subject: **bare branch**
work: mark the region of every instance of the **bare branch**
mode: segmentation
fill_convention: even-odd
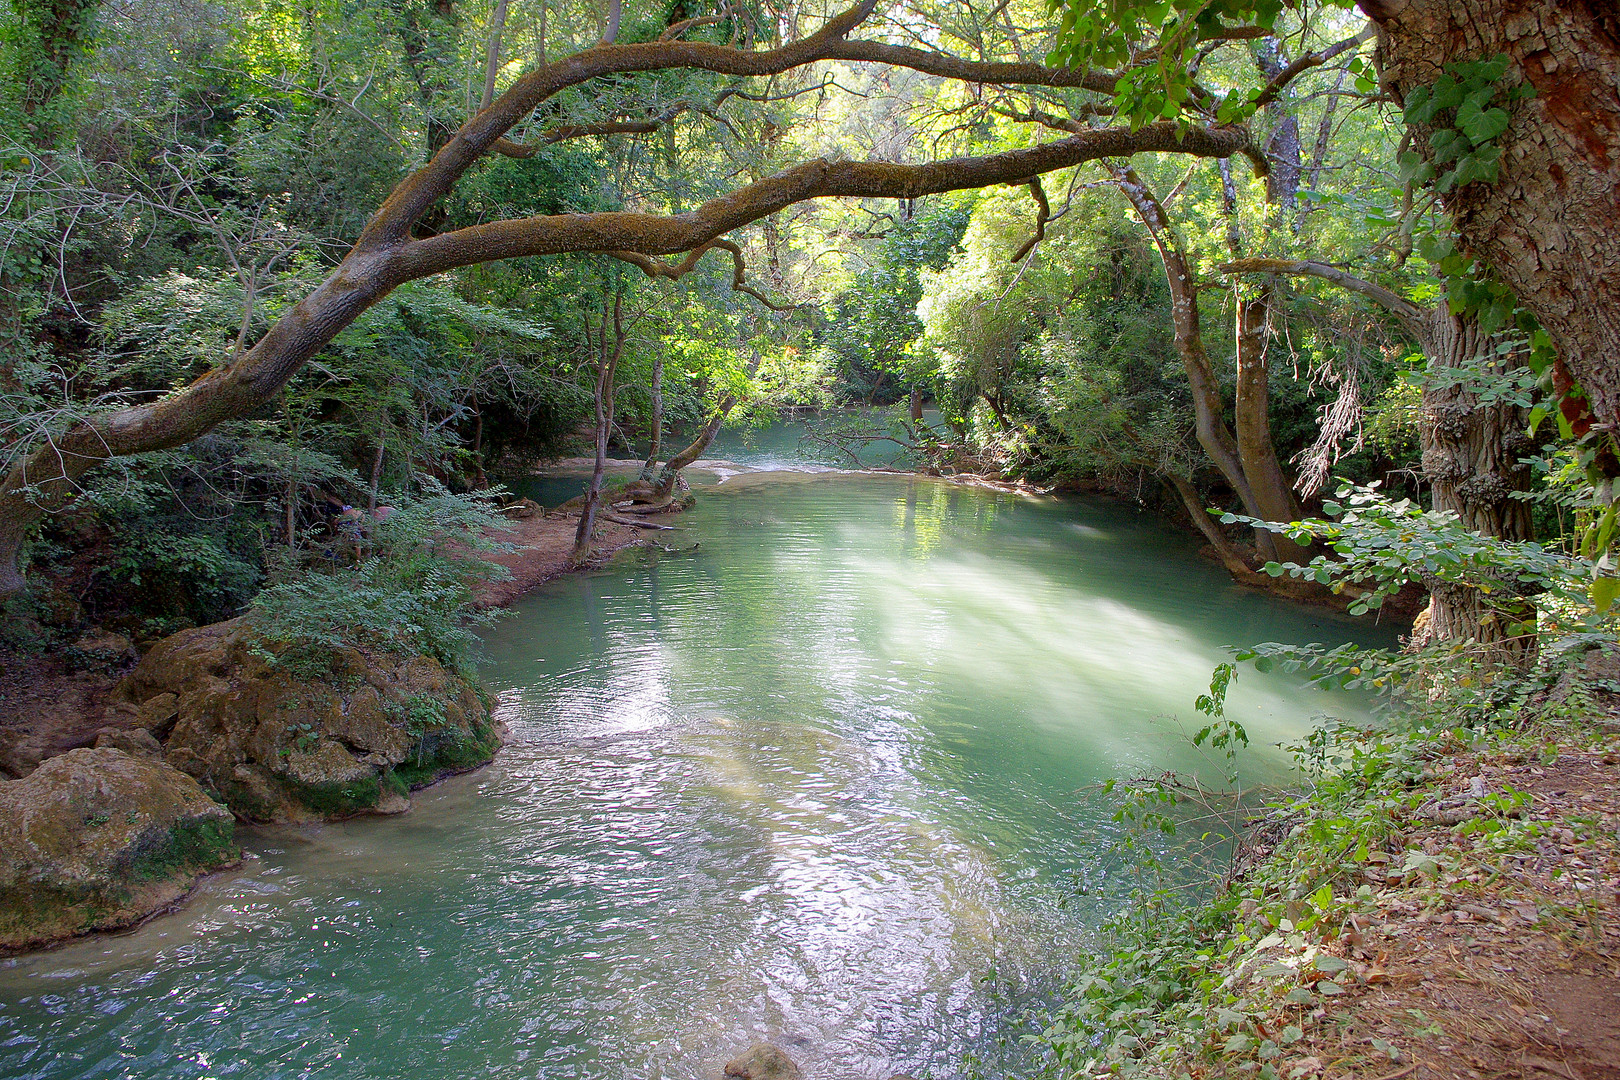
[[[683,20],[669,26],[659,37],[658,41],[667,41],[676,39],[687,30],[700,26],[718,24],[727,16],[713,15]]]
[[[488,41],[486,49],[486,64],[484,85],[479,110],[487,109],[493,101],[496,76],[498,72],[502,37],[507,14],[508,0],[496,0],[496,5],[492,13]]]
[[[647,134],[658,130],[675,117],[692,107],[687,103],[680,101],[650,119],[633,121],[608,121],[590,124],[561,125],[546,129],[539,136],[540,142],[545,145],[577,138],[618,134]],[[503,137],[496,140],[490,149],[507,157],[526,159],[538,153],[542,146],[531,143],[520,143]]]
[[[1051,217],[1050,205],[1039,176],[1029,178],[1028,183],[1030,191],[1038,206],[1035,234],[1019,248],[1010,261],[1015,263],[1021,261],[1045,236],[1046,226]]]
[[[691,252],[678,264],[671,264],[653,257],[630,251],[610,251],[605,254],[637,266],[650,277],[677,280],[695,268],[702,255],[713,249],[724,249],[731,254],[733,262],[733,290],[748,294],[773,311],[783,312],[795,310],[802,305],[776,303],[746,283],[746,263],[740,247],[729,240],[715,240]]]
[[[1317,52],[1304,55],[1295,60],[1273,78],[1254,101],[1255,107],[1261,107],[1275,100],[1291,82],[1301,74],[1374,39],[1377,28],[1370,22],[1360,33]]]
[[[1229,274],[1266,273],[1311,276],[1328,281],[1371,300],[1395,316],[1409,334],[1420,340],[1424,338],[1427,312],[1395,292],[1326,264],[1305,260],[1249,258],[1223,264],[1218,269]]]

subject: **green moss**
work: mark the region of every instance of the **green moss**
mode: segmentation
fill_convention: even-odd
[[[234,841],[234,821],[227,819],[182,822],[172,827],[161,841],[138,853],[130,862],[126,871],[128,880],[135,883],[145,883],[177,876],[195,874],[236,860],[240,853]]]
[[[410,755],[393,773],[398,779],[413,789],[427,785],[446,775],[467,771],[487,763],[498,749],[499,742],[491,725],[479,723],[469,732],[454,728],[423,732]]]
[[[234,820],[226,819],[181,822],[144,843],[139,850],[130,853],[116,869],[116,879],[105,885],[41,885],[13,889],[0,896],[0,948],[26,947],[93,930],[125,925],[147,913],[137,901],[139,888],[169,881],[188,886],[193,876],[235,861],[241,853],[234,839]]]
[[[310,810],[328,817],[342,817],[375,807],[381,798],[381,779],[374,776],[362,780],[314,785],[301,784],[293,781],[282,781],[292,798]]]
[[[251,821],[268,821],[274,818],[279,805],[258,795],[248,785],[232,780],[219,785],[217,792],[210,792],[216,799],[224,804],[238,816]]]
[[[381,777],[381,790],[402,796],[408,795],[410,789],[407,783],[393,770],[386,770]]]

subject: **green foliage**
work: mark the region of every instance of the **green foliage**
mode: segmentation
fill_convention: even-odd
[[[373,525],[364,545],[366,555],[355,568],[340,567],[266,588],[254,598],[247,616],[265,643],[265,653],[273,663],[299,665],[301,673],[336,648],[359,647],[406,654],[425,654],[456,670],[469,666],[479,643],[474,628],[498,618],[498,613],[472,611],[473,589],[501,569],[475,555],[499,547],[486,534],[505,525],[483,494],[459,495],[431,487],[424,497],[397,500],[396,514]],[[333,559],[345,559],[342,548],[333,548]]]
[[[1178,118],[1192,94],[1198,46],[1232,24],[1273,28],[1287,5],[1281,0],[1048,0],[1048,12],[1060,16],[1056,47],[1047,55],[1047,64],[1108,70],[1139,60],[1145,44],[1157,43],[1156,56],[1123,72],[1115,91],[1114,105],[1134,128],[1156,120]],[[1222,120],[1243,118],[1235,115]]]
[[[1479,61],[1447,64],[1435,85],[1414,87],[1406,95],[1402,116],[1409,127],[1428,132],[1429,155],[1410,150],[1399,159],[1401,181],[1433,185],[1443,195],[1476,182],[1495,183],[1502,151],[1496,140],[1507,131],[1511,121],[1508,105],[1534,95],[1534,88],[1525,83],[1509,88],[1500,85],[1512,63],[1505,54]]]
[[[895,400],[911,384],[926,376],[929,365],[916,346],[924,330],[915,310],[923,294],[922,271],[936,271],[944,265],[967,228],[970,212],[960,205],[947,205],[895,225],[888,231],[869,266],[857,272],[826,314],[828,323],[821,335],[823,346],[838,366],[846,395],[879,403]],[[892,393],[882,395],[878,384],[888,377]]]
[[[1478,798],[1474,813],[1453,828],[1454,844],[1439,855],[1403,840],[1420,808],[1449,788],[1445,757],[1462,750],[1523,754],[1538,743],[1537,732],[1489,732],[1415,723],[1396,731],[1373,731],[1329,722],[1291,748],[1302,774],[1298,790],[1275,797],[1264,811],[1247,815],[1264,856],[1247,862],[1242,873],[1188,902],[1176,885],[1145,889],[1130,909],[1101,928],[1100,941],[1032,1040],[1048,1053],[1048,1075],[1065,1080],[1108,1073],[1125,1077],[1210,1074],[1281,1075],[1275,1065],[1285,1048],[1304,1039],[1321,1004],[1374,975],[1375,968],[1344,959],[1341,936],[1378,909],[1367,876],[1422,891],[1463,874],[1462,860],[1486,878],[1508,852],[1531,852],[1548,826],[1526,820],[1527,795],[1510,787]],[[1390,1041],[1376,1048],[1398,1064],[1404,1054]],[[1126,816],[1125,820],[1156,828],[1157,821]]]
[[[1310,579],[1339,593],[1347,585],[1358,586],[1350,611],[1359,615],[1377,607],[1408,583],[1441,582],[1487,594],[1538,591],[1540,605],[1579,619],[1579,607],[1588,600],[1589,564],[1534,543],[1507,543],[1484,537],[1461,526],[1453,512],[1423,510],[1410,499],[1389,500],[1378,489],[1378,485],[1343,484],[1336,493],[1341,502],[1324,502],[1324,510],[1337,520],[1313,519],[1291,523],[1269,523],[1235,514],[1221,514],[1223,523],[1238,522],[1280,533],[1301,544],[1323,541],[1339,557],[1317,556],[1308,565],[1268,563],[1266,573]]]

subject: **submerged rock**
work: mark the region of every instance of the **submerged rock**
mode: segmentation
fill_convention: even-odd
[[[472,684],[426,656],[409,657],[354,648],[329,649],[314,657],[264,646],[241,619],[180,632],[156,644],[113,692],[107,722],[120,728],[145,730],[162,743],[164,760],[192,776],[243,818],[256,821],[296,822],[370,812],[399,813],[410,790],[488,762],[500,744],[487,707]]]
[[[753,1044],[747,1051],[727,1062],[724,1068],[724,1076],[736,1080],[801,1080],[802,1073],[792,1060],[779,1048],[771,1044],[762,1042]]]
[[[155,758],[136,758],[116,748],[80,748],[47,760],[23,779],[0,781],[0,952],[39,947],[87,932],[126,928],[170,906],[190,891],[200,874],[234,863],[238,858],[232,813],[208,797],[194,779]]]

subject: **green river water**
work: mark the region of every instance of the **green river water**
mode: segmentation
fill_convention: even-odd
[[[1123,889],[1114,826],[1086,787],[1113,775],[1213,767],[1187,744],[1195,699],[1229,642],[1387,640],[1377,629],[1244,593],[1153,519],[1113,503],[1021,497],[903,476],[757,472],[729,478],[660,539],[690,554],[624,557],[606,572],[563,580],[530,597],[488,635],[485,671],[512,741],[489,768],[418,794],[411,814],[303,829],[246,831],[243,869],[209,879],[185,907],[134,932],[0,963],[0,1078],[716,1078],[720,1064],[755,1037],[776,1040],[818,1080],[881,1080],[898,1071],[960,1077],[970,1057],[998,1076],[1020,1067],[1017,1017],[1053,985]],[[1228,709],[1252,734],[1251,780],[1282,779],[1287,761],[1269,744],[1302,734],[1317,714],[1359,715],[1359,703],[1305,689],[1292,677],[1243,672]]]

